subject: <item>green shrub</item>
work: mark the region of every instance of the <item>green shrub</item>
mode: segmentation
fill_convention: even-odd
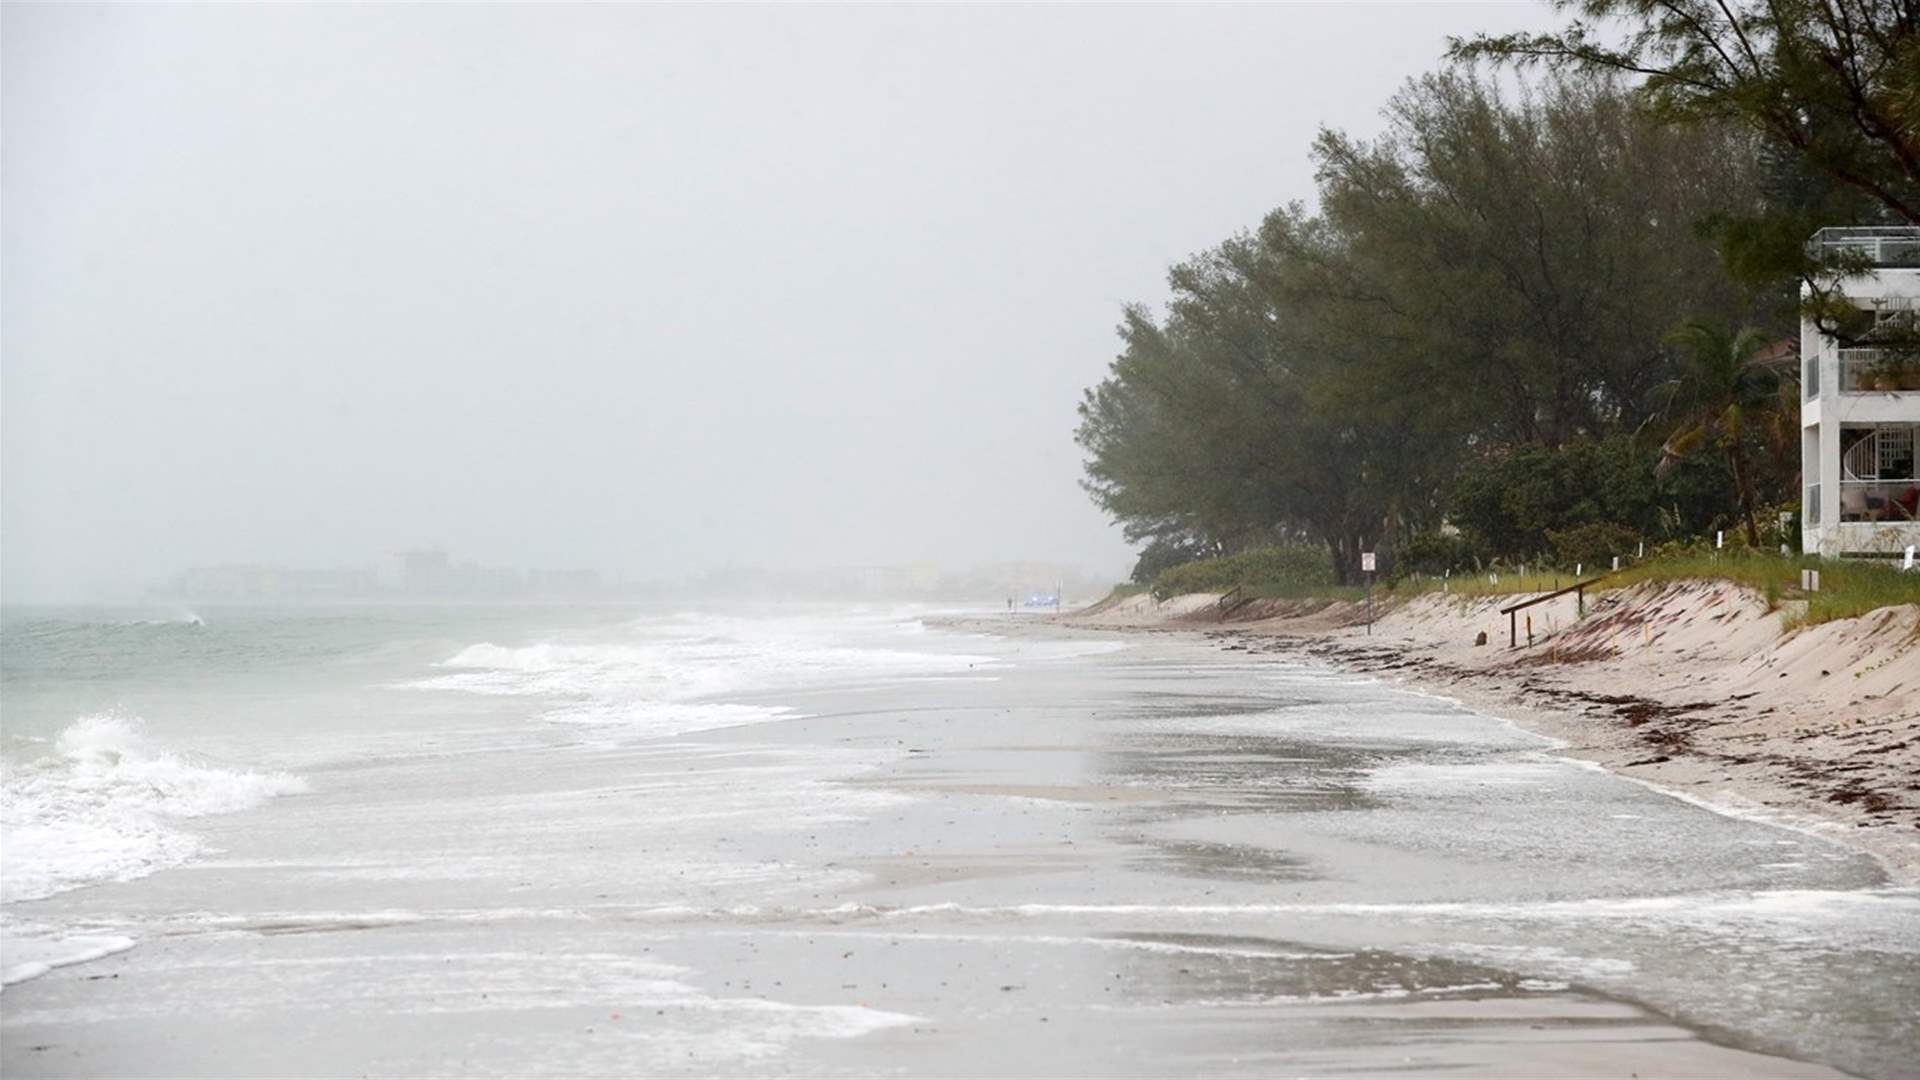
[[[1394,562],[1395,578],[1415,573],[1439,576],[1451,571],[1455,573],[1478,569],[1486,560],[1485,550],[1465,535],[1431,532],[1414,536],[1400,550]]]
[[[1547,529],[1545,533],[1561,566],[1569,568],[1580,566],[1591,569],[1609,566],[1612,556],[1633,556],[1641,539],[1633,530],[1611,523],[1592,523],[1561,530]]]
[[[1737,520],[1738,509],[1730,476],[1717,455],[1702,455],[1680,462],[1662,477],[1657,470],[1658,445],[1623,435],[1574,439],[1557,448],[1521,447],[1491,455],[1466,465],[1453,485],[1447,505],[1449,520],[1480,542],[1486,554],[1514,562],[1535,562],[1557,551],[1550,534],[1595,525],[1617,526],[1649,540],[1707,532]],[[1632,548],[1601,553],[1627,554]]]
[[[1130,574],[1130,581],[1143,586],[1151,585],[1160,574],[1169,569],[1219,554],[1218,544],[1187,536],[1161,536],[1154,538],[1142,549]]]
[[[1223,593],[1238,587],[1266,591],[1286,591],[1332,586],[1334,578],[1328,553],[1323,549],[1305,546],[1272,546],[1252,549],[1231,555],[1191,562],[1162,571],[1154,580],[1153,593],[1159,599],[1190,593]]]

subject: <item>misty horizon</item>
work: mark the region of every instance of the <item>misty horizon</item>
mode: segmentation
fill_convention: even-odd
[[[1544,26],[1548,11],[1493,3],[1472,9],[1320,6],[1308,21],[1291,8],[536,8],[8,7],[5,15],[4,328],[0,589],[9,601],[121,597],[192,566],[255,562],[317,567],[373,563],[402,548],[441,543],[482,563],[593,568],[616,579],[677,579],[733,564],[792,571],[829,566],[1046,560],[1122,578],[1131,548],[1083,494],[1073,410],[1113,357],[1123,304],[1162,301],[1168,266],[1313,188],[1306,148],[1320,125],[1372,132],[1378,108],[1462,26]]]

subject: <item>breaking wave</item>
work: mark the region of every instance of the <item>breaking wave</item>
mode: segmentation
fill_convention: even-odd
[[[176,825],[179,820],[246,810],[278,795],[307,791],[306,782],[290,774],[238,771],[195,763],[149,743],[137,717],[103,713],[75,720],[55,740],[50,754],[23,764],[0,762],[0,827],[7,853],[0,874],[0,903],[36,899],[99,882],[137,878],[189,860],[202,848],[200,839]]]
[[[619,641],[546,641],[514,646],[485,642],[465,646],[439,664],[440,674],[406,684],[412,688],[492,695],[543,696],[563,702],[541,715],[547,721],[617,727],[642,736],[672,735],[794,716],[791,709],[776,705],[727,701],[732,695],[801,687],[823,680],[886,680],[957,675],[995,666],[993,657],[897,648],[900,620],[831,622],[817,619],[742,619],[685,614],[634,622]]]

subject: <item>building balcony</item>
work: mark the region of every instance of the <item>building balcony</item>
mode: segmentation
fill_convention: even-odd
[[[1920,521],[1920,480],[1912,479],[1844,480],[1840,483],[1839,521],[1848,523],[1864,522],[1912,524]]]
[[[1848,394],[1920,391],[1920,358],[1881,348],[1856,347],[1838,349],[1839,392]],[[1817,396],[1819,383],[1816,364],[1813,370],[1809,398]]]
[[[1873,267],[1920,269],[1920,226],[1855,226],[1851,227],[1830,227],[1819,229],[1807,243],[1807,253],[1816,258],[1842,256],[1862,258]]]

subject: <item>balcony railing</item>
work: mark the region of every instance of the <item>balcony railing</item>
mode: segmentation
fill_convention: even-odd
[[[1875,348],[1858,347],[1839,349],[1839,391],[1845,393],[1920,391],[1920,358],[1897,358],[1891,350]],[[1904,359],[1896,364],[1895,359]]]
[[[1806,487],[1803,514],[1804,522],[1810,526],[1818,526],[1821,522],[1821,505],[1820,501],[1821,485],[1817,483]]]
[[[1817,399],[1820,394],[1820,354],[1816,352],[1803,359],[1803,391],[1805,400],[1810,401]]]
[[[1863,256],[1873,266],[1902,268],[1909,267],[1920,268],[1920,226],[1865,226],[1861,227],[1829,227],[1818,230],[1807,243],[1808,254],[1816,258],[1833,255]]]
[[[1840,481],[1840,521],[1845,522],[1868,522],[1909,523],[1920,521],[1920,479]]]

